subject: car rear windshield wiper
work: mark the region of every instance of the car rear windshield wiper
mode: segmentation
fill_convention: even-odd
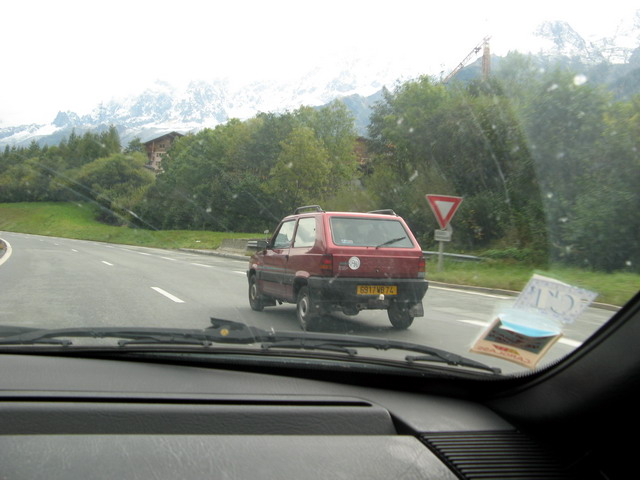
[[[53,345],[68,347],[72,345],[71,338],[117,338],[119,348],[134,345],[156,345],[165,344],[209,347],[213,344],[231,344],[246,345],[260,343],[263,351],[278,349],[323,350],[344,353],[354,357],[357,353],[356,348],[373,348],[379,350],[404,350],[420,354],[420,356],[405,356],[406,363],[412,364],[418,361],[430,361],[485,370],[498,375],[501,370],[447,351],[412,343],[371,337],[309,332],[283,332],[272,330],[266,330],[230,320],[211,318],[211,326],[205,329],[145,328],[131,327],[39,329],[23,327],[0,327],[0,347],[4,345]]]
[[[381,247],[395,243],[400,241],[406,238],[406,236],[402,236],[400,237],[394,238],[380,244],[375,247],[377,249]]]

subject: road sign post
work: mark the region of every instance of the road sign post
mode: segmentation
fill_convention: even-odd
[[[438,257],[438,263],[437,272],[443,271],[444,242],[451,241],[452,231],[450,223],[458,208],[463,199],[462,197],[440,195],[428,194],[425,197],[435,216],[442,230],[435,230],[434,235],[435,240],[439,242]]]

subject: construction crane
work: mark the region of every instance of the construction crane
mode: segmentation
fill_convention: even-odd
[[[445,84],[461,70],[465,67],[468,62],[478,54],[481,50],[483,51],[482,64],[482,77],[485,81],[488,77],[490,72],[490,51],[489,44],[490,36],[485,36],[471,51],[444,79],[442,82]]]

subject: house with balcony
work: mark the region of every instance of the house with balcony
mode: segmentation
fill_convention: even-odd
[[[183,135],[174,131],[148,141],[144,143],[148,158],[147,167],[157,172],[162,171],[161,166],[161,160],[176,139],[182,137]]]

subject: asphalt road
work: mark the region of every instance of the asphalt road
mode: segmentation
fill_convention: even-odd
[[[123,326],[204,328],[210,325],[209,317],[217,317],[277,330],[299,330],[293,304],[266,308],[262,313],[250,310],[247,297],[246,261],[193,253],[3,232],[0,236],[12,246],[11,254],[0,260],[0,324],[47,328]],[[412,327],[404,332],[391,329],[385,311],[365,311],[351,318],[338,312],[323,319],[319,330],[326,332],[365,335],[414,342],[448,350],[500,367],[505,371],[515,371],[521,368],[497,359],[469,353],[469,347],[486,325],[513,303],[514,297],[495,294],[431,286],[424,299],[425,316],[414,320]],[[560,357],[575,348],[612,315],[611,311],[589,308],[574,325],[566,329],[564,335],[545,357],[545,362]]]

